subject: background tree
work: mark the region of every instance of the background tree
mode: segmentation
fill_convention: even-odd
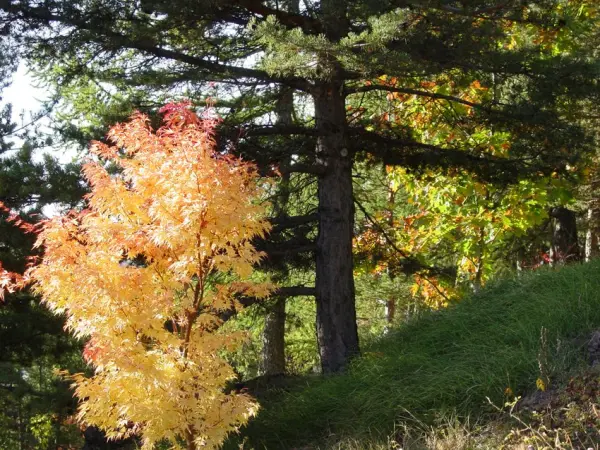
[[[77,429],[68,424],[74,405],[66,383],[61,381],[52,372],[57,365],[79,371],[83,367],[78,356],[80,346],[77,341],[66,336],[63,330],[64,320],[59,317],[55,317],[40,304],[38,298],[26,291],[7,295],[0,308],[0,402],[3,406],[0,420],[4,419],[0,436],[1,446],[7,450],[19,448],[47,448],[74,440],[79,433]],[[18,211],[32,223],[42,219],[41,210],[44,205],[76,201],[72,198],[83,193],[75,166],[62,167],[56,160],[48,156],[34,163],[32,148],[26,144],[20,149],[9,152],[0,160],[0,200],[13,210]],[[8,221],[9,214],[3,209],[0,221],[0,259],[4,267],[14,271],[22,272],[29,257],[33,256],[32,247],[34,236],[26,234]]]
[[[83,368],[79,355],[80,343],[64,334],[62,318],[54,316],[39,303],[39,299],[28,291],[6,295],[0,307],[0,445],[2,449],[46,449],[80,442],[80,434],[71,417],[75,406],[66,382],[55,376],[53,369],[58,365],[75,371]],[[13,105],[1,102],[2,89],[9,86],[18,60],[18,43],[7,39],[4,32],[0,40],[0,197],[0,201],[32,222],[40,221],[44,207],[53,205],[56,210],[61,205],[76,205],[85,191],[79,179],[79,167],[75,164],[60,165],[56,158],[42,153],[46,137],[26,125],[35,122],[39,115],[29,118],[23,113],[23,124],[14,123]],[[3,209],[0,213],[0,259],[9,270],[22,272],[29,257],[33,255],[31,248],[36,237],[24,233],[8,221],[9,214]]]

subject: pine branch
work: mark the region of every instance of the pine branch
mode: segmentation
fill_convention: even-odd
[[[307,296],[315,296],[315,288],[306,286],[293,286],[289,287],[281,287],[275,290],[272,296],[275,297],[284,297]]]
[[[368,86],[354,87],[346,87],[344,91],[346,95],[376,91],[380,91],[401,93],[418,96],[444,100],[465,105],[471,107],[480,109],[489,112],[496,112],[482,104],[468,101],[454,96],[424,91],[415,89],[372,84]]]
[[[276,17],[279,23],[290,29],[297,28],[301,28],[304,33],[314,35],[323,34],[325,30],[321,21],[304,15],[294,13],[271,8],[263,4],[263,2],[259,0],[239,0],[233,3],[244,7],[250,12],[264,17],[271,16]]]
[[[281,217],[277,217],[270,220],[270,221],[274,226],[270,233],[278,233],[286,229],[292,228],[301,225],[303,225],[317,221],[319,217],[318,213],[313,213],[315,214],[310,214],[301,216]]]
[[[220,81],[220,77],[229,78],[250,78],[273,83],[283,83],[300,90],[308,90],[309,86],[305,80],[297,77],[282,77],[271,75],[265,71],[213,62],[191,55],[182,52],[161,47],[151,40],[143,38],[136,38],[102,27],[99,20],[95,23],[74,17],[63,16],[54,14],[51,10],[45,7],[36,7],[28,8],[22,5],[13,4],[10,0],[0,0],[0,9],[21,19],[28,20],[39,20],[47,23],[54,22],[92,32],[95,37],[96,42],[101,43],[106,46],[107,42],[102,42],[102,38],[108,39],[113,46],[137,50],[151,55],[188,64],[201,69],[211,76],[206,80]]]
[[[281,243],[274,243],[261,248],[257,243],[256,247],[265,253],[267,258],[264,262],[264,264],[268,263],[268,260],[282,258],[286,259],[294,255],[302,253],[311,253],[317,251],[317,244],[310,240],[306,239],[299,240],[293,240]]]
[[[309,296],[313,297],[316,295],[316,291],[314,287],[299,285],[301,286],[296,286],[280,287],[276,289],[271,293],[270,298],[281,298],[294,297]],[[238,296],[237,301],[245,308],[266,301],[264,299],[248,296]],[[234,317],[238,312],[234,307],[225,311],[222,311],[216,314],[223,323]]]
[[[469,151],[457,148],[446,148],[397,137],[387,136],[357,128],[350,128],[348,134],[360,137],[362,141],[358,150],[363,150],[382,159],[385,164],[394,166],[399,165],[411,168],[434,167],[444,168],[459,167],[469,171],[488,181],[506,181],[515,180],[526,174],[537,172],[544,169],[527,164],[535,158],[503,158],[485,154],[482,149],[473,149]],[[365,141],[375,145],[365,146]]]
[[[314,136],[318,135],[319,131],[315,128],[309,128],[298,125],[278,124],[279,125],[261,126],[252,126],[244,128],[241,132],[242,135],[251,137],[256,136],[282,136],[284,135],[289,136],[293,135]]]
[[[434,6],[428,5],[427,6],[411,2],[401,2],[408,6],[417,9],[424,9],[428,8],[464,17],[469,17],[486,20],[505,20],[510,22],[540,25],[540,22],[535,20],[525,19],[521,17],[517,17],[505,14],[510,10],[511,0],[507,0],[498,4],[469,10],[469,9],[452,6],[448,4],[442,4]],[[520,12],[521,3],[516,3],[516,10]]]
[[[296,163],[289,165],[280,167],[280,171],[282,174],[295,173],[303,173],[310,174],[318,176],[323,176],[327,172],[327,168],[325,166]]]

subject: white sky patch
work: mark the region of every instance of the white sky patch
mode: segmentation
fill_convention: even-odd
[[[21,63],[12,78],[12,84],[4,91],[2,95],[4,102],[13,104],[13,113],[14,119],[19,125],[23,124],[20,118],[21,113],[25,112],[27,117],[27,112],[38,112],[43,101],[49,98],[46,90],[35,86],[33,78],[29,75],[27,67]]]
[[[12,83],[2,93],[2,102],[12,104],[13,120],[17,124],[17,128],[26,127],[38,127],[43,132],[48,134],[48,136],[52,136],[52,131],[50,127],[50,119],[47,117],[43,117],[37,121],[33,120],[36,114],[41,112],[43,102],[49,100],[50,96],[48,91],[36,83],[25,64],[20,63],[18,68],[12,77]],[[48,153],[55,157],[63,164],[73,162],[78,156],[76,150],[63,147],[59,148],[45,147],[39,149],[37,158],[34,155],[34,160],[39,161],[44,153]],[[20,144],[19,140],[15,138],[15,148],[19,148]]]

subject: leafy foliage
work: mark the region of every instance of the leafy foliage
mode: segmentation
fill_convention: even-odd
[[[470,172],[478,182],[517,183],[524,179],[566,174],[596,148],[595,138],[582,123],[584,115],[598,116],[597,6],[589,0],[508,1],[493,5],[487,0],[463,2],[358,1],[328,0],[304,2],[301,9],[296,1],[199,1],[191,4],[182,0],[130,2],[115,0],[95,0],[78,4],[62,0],[1,2],[2,14],[14,20],[17,31],[44,29],[45,33],[25,33],[26,57],[35,63],[37,72],[55,95],[66,135],[80,140],[103,131],[109,122],[135,108],[153,112],[164,99],[188,96],[201,105],[208,93],[221,99],[219,105],[228,115],[218,145],[226,153],[233,147],[246,158],[256,161],[267,174],[282,169],[316,175],[319,227],[316,252],[313,245],[296,246],[297,253],[315,253],[315,291],[320,346],[324,370],[340,370],[358,350],[351,244],[353,227],[351,169],[365,159],[418,172],[429,170],[460,173],[453,183],[468,185],[472,180],[461,172]],[[470,211],[471,224],[445,235],[466,237],[463,253],[483,269],[491,260],[488,253],[480,258],[481,239],[476,240],[479,216]],[[306,102],[308,114],[284,125],[277,121],[277,96],[283,89]],[[339,238],[343,258],[326,246]],[[430,292],[446,289],[434,281],[426,284]],[[444,253],[457,250],[444,238]],[[475,282],[488,276],[476,268]],[[341,222],[336,212],[343,203],[344,218]],[[463,260],[462,256],[444,255],[444,259]],[[327,204],[334,197],[340,197],[336,206]],[[339,300],[344,306],[328,307]],[[491,241],[491,230],[483,240]]]
[[[265,233],[269,226],[261,217],[265,208],[256,201],[261,193],[253,166],[229,155],[214,153],[212,131],[214,119],[200,119],[182,104],[164,107],[165,125],[153,133],[144,115],[136,114],[129,122],[113,127],[108,137],[115,145],[95,143],[92,150],[97,159],[84,165],[84,173],[93,190],[87,197],[88,208],[46,221],[36,243],[44,249],[43,259],[26,272],[23,282],[33,281],[35,290],[55,313],[66,314],[66,325],[76,336],[89,339],[83,356],[95,369],[94,376],[72,375],[80,402],[79,420],[105,430],[108,437],[119,438],[141,433],[145,449],[166,438],[174,443],[185,440],[188,446],[217,446],[229,432],[253,415],[257,406],[246,394],[224,392],[224,387],[235,375],[221,353],[238,345],[244,335],[217,332],[229,312],[242,309],[236,295],[263,297],[269,294],[270,284],[251,281],[252,267],[261,257],[250,240]],[[118,168],[116,176],[107,172],[107,163]]]

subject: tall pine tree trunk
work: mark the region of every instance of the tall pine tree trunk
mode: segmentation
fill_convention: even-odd
[[[316,289],[317,333],[323,373],[337,372],[345,368],[349,359],[359,351],[356,318],[352,246],[354,211],[352,181],[352,160],[347,148],[345,128],[345,104],[341,82],[329,82],[316,87],[313,92],[316,124],[319,135],[316,149],[318,162],[326,168],[325,174],[320,177],[318,182],[319,216],[319,232],[317,242],[316,269]]]
[[[316,284],[317,334],[323,374],[345,370],[350,358],[359,353],[359,345],[356,318],[352,247],[354,212],[352,177],[352,158],[347,147],[345,100],[340,66],[336,61],[322,55],[319,62],[322,70],[329,80],[318,83],[312,90],[315,112],[315,123],[318,134],[316,153],[318,162],[327,169],[318,179],[319,221],[316,261]],[[349,31],[346,11],[348,6],[346,0],[321,0],[320,11],[327,38],[335,43]]]
[[[263,334],[263,346],[261,358],[261,374],[269,376],[277,375],[285,373],[285,325],[286,319],[285,302],[285,298],[280,298],[270,307],[265,319],[265,324]]]

